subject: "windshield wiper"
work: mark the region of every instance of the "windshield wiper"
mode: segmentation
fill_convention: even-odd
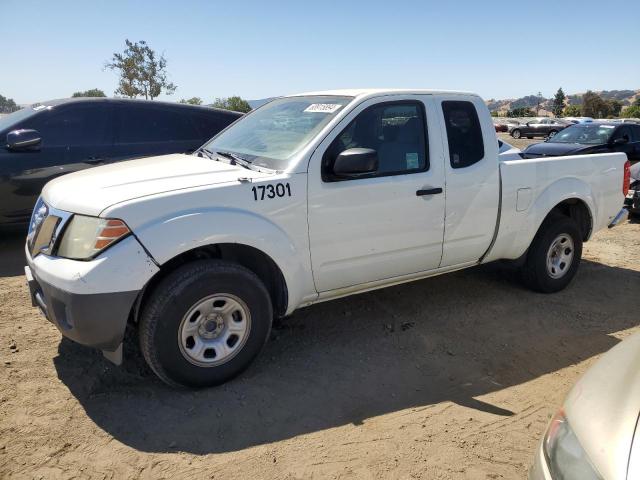
[[[202,154],[208,158],[214,160],[214,152],[211,151],[205,148],[200,148],[194,153],[198,154]]]
[[[260,171],[255,167],[247,160],[232,152],[222,151],[216,151],[217,154],[221,156],[229,159],[232,161],[232,165],[238,164],[239,165],[250,170]]]

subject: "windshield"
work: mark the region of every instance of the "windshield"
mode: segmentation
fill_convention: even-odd
[[[203,149],[213,152],[231,153],[255,165],[275,170],[285,170],[293,156],[297,153],[333,118],[351,101],[354,97],[334,96],[301,96],[276,99],[244,117],[203,146]]]
[[[549,139],[549,143],[569,143],[592,144],[606,144],[611,136],[616,126],[608,125],[582,124],[577,124],[566,128]]]
[[[35,109],[28,107],[17,111],[5,116],[0,117],[0,131],[4,130],[16,124],[32,115],[36,113]]]

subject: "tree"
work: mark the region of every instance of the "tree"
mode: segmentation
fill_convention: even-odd
[[[157,97],[163,92],[168,95],[173,94],[178,87],[168,80],[166,69],[167,62],[163,54],[158,57],[156,52],[150,48],[145,41],[133,42],[125,39],[126,49],[121,53],[114,53],[110,63],[105,64],[105,68],[118,71],[120,76],[119,85],[115,93],[131,98],[141,96],[152,100]]]
[[[541,92],[538,92],[537,97],[536,112],[536,116],[540,114],[539,113],[540,105],[542,100],[542,96]]]
[[[198,105],[202,105],[203,102],[201,98],[199,97],[193,97],[189,99],[181,99],[179,103],[185,104]]]
[[[640,96],[633,102],[632,106],[640,106]]]
[[[608,114],[609,117],[615,118],[619,117],[622,109],[623,105],[620,101],[616,100],[609,100],[605,103],[607,103],[609,111]]]
[[[531,117],[535,116],[534,113],[530,108],[526,107],[520,107],[512,110],[508,111],[507,116],[510,117]]]
[[[621,112],[621,116],[624,118],[640,118],[640,105],[637,105],[633,104],[635,105],[626,108]]]
[[[577,117],[582,116],[582,109],[581,105],[568,105],[564,108],[563,112],[563,116],[568,117]]]
[[[72,98],[77,97],[106,97],[105,93],[102,90],[95,88],[90,90],[84,91],[80,91],[73,93]]]
[[[235,111],[239,112],[246,113],[252,110],[248,102],[240,97],[238,96],[232,96],[227,98],[217,98],[212,105],[212,107]]]
[[[596,93],[590,90],[588,90],[583,96],[582,112],[584,116],[598,118],[604,118],[609,115],[610,109],[609,104]]]
[[[0,96],[0,113],[11,113],[20,109],[13,99],[7,98],[1,95]]]
[[[564,93],[562,88],[560,87],[556,93],[553,101],[552,110],[553,114],[557,117],[561,116],[564,109],[564,105],[566,97],[565,93]]]

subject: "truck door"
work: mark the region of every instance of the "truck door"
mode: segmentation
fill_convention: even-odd
[[[439,135],[435,107],[429,95],[398,95],[365,101],[353,110],[319,146],[311,157],[308,174],[308,214],[311,256],[314,279],[317,290],[323,292],[438,268],[441,259],[445,200],[442,144]],[[358,147],[376,149],[379,164],[377,172],[358,178],[336,177],[333,172],[333,164],[338,154],[348,149]]]
[[[445,171],[447,188],[447,195],[443,255],[441,266],[445,267],[476,262],[489,247],[495,230],[500,194],[497,144],[487,108],[479,97],[460,98],[452,95],[438,97],[439,111],[446,151]],[[479,113],[488,120],[481,123]]]

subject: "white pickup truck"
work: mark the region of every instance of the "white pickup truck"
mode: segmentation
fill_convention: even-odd
[[[480,97],[468,93],[422,90],[344,90],[294,95],[276,99],[236,121],[192,155],[177,154],[125,162],[67,175],[47,184],[34,211],[26,246],[27,276],[34,304],[70,339],[101,349],[107,358],[120,364],[126,324],[137,327],[143,356],[157,375],[170,385],[209,386],[226,381],[245,369],[267,341],[272,320],[314,303],[449,272],[501,259],[519,261],[525,283],[539,292],[555,292],[565,287],[577,272],[583,244],[596,231],[619,222],[629,180],[627,158],[619,153],[524,160],[498,161],[498,144],[489,112]]]

